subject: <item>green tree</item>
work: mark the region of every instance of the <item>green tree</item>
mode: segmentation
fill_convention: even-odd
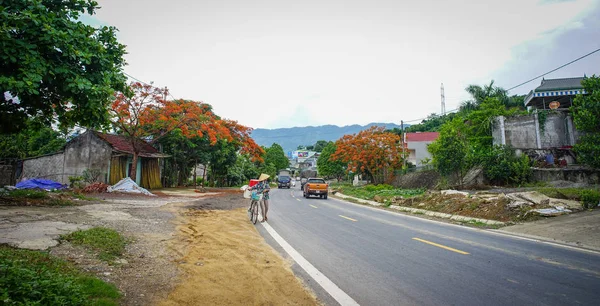
[[[587,94],[583,95],[579,95],[574,99],[572,109],[574,122],[577,130],[583,132],[579,139],[579,143],[573,147],[578,156],[579,161],[592,167],[596,168],[600,168],[600,83],[600,77],[594,76],[586,78],[582,82]]]
[[[272,164],[276,169],[276,171],[288,168],[289,164],[289,161],[284,152],[283,148],[277,143],[273,143],[270,147],[266,149],[265,159],[264,160],[265,164]]]
[[[461,185],[465,173],[469,166],[467,156],[469,148],[466,136],[467,127],[461,117],[453,120],[445,124],[441,129],[439,138],[428,146],[428,150],[432,154],[433,160],[433,164],[440,174],[446,177],[454,176]]]
[[[313,147],[315,152],[322,152],[322,151],[326,145],[327,147],[328,142],[324,140],[318,140],[314,145]]]
[[[77,124],[90,127],[107,126],[109,117],[107,109],[115,91],[124,89],[126,79],[123,74],[125,46],[117,42],[116,28],[105,26],[95,28],[77,20],[84,14],[93,15],[98,8],[98,2],[90,0],[72,0],[68,1],[46,0],[13,1],[0,1],[0,134],[18,131],[25,128],[24,121],[29,116],[34,116],[44,121],[47,126],[55,119],[63,126],[71,126]]]
[[[0,158],[25,158],[43,155],[53,153],[61,150],[66,143],[66,139],[62,134],[31,119],[25,121],[25,128],[17,133],[0,135]]]
[[[320,176],[335,177],[339,180],[344,177],[348,164],[338,160],[331,160],[331,155],[334,154],[337,148],[334,142],[331,141],[326,144],[321,153],[317,161],[317,166],[318,172]]]

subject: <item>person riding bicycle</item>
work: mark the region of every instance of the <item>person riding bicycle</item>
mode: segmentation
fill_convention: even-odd
[[[262,212],[263,212],[263,219],[261,222],[267,221],[268,219],[267,215],[269,203],[269,194],[270,188],[269,184],[267,180],[270,176],[264,173],[260,175],[257,184],[250,188],[257,193],[263,195],[262,199],[259,204]]]

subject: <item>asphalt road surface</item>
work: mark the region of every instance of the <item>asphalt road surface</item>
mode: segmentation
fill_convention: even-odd
[[[330,197],[326,200],[317,198],[304,199],[298,186],[292,189],[272,189],[268,224],[316,268],[359,304],[364,305],[600,305],[600,254],[503,235],[489,231],[437,222],[341,201]],[[301,275],[326,304],[337,304],[323,289],[306,275]],[[265,238],[269,235],[262,226],[257,226]],[[276,244],[269,238],[269,243]]]

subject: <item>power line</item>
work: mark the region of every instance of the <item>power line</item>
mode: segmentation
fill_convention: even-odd
[[[582,56],[558,67],[547,72],[530,79],[506,90],[507,92],[519,87],[530,82],[535,80],[548,74],[556,71],[569,65],[589,56],[599,51],[600,51],[600,48],[597,49]],[[428,117],[423,117],[425,118],[421,118],[412,120],[403,121],[407,123],[408,123],[425,120]],[[459,110],[458,108],[456,109],[445,112],[447,113],[451,113],[456,111]]]
[[[600,48],[569,62],[558,67],[545,73],[535,77],[531,79],[512,87],[506,90],[509,91],[516,88],[535,80],[548,74],[558,70],[567,66],[582,59],[591,55],[599,51],[600,51]]]
[[[146,82],[145,82],[139,79],[134,77],[131,75],[127,73],[124,72],[122,73],[132,79],[149,86],[156,87],[158,87],[154,85]],[[171,92],[167,90],[168,95],[174,100],[178,100],[171,94]],[[166,87],[165,88],[166,90]]]

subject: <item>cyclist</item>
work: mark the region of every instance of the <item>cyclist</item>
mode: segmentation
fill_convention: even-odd
[[[258,180],[259,181],[255,186],[251,187],[253,191],[254,190],[259,194],[263,194],[262,200],[261,200],[259,204],[263,213],[263,219],[261,222],[267,221],[268,219],[267,215],[269,202],[269,195],[270,187],[267,179],[271,176],[268,175],[263,173],[264,174],[261,174]]]

